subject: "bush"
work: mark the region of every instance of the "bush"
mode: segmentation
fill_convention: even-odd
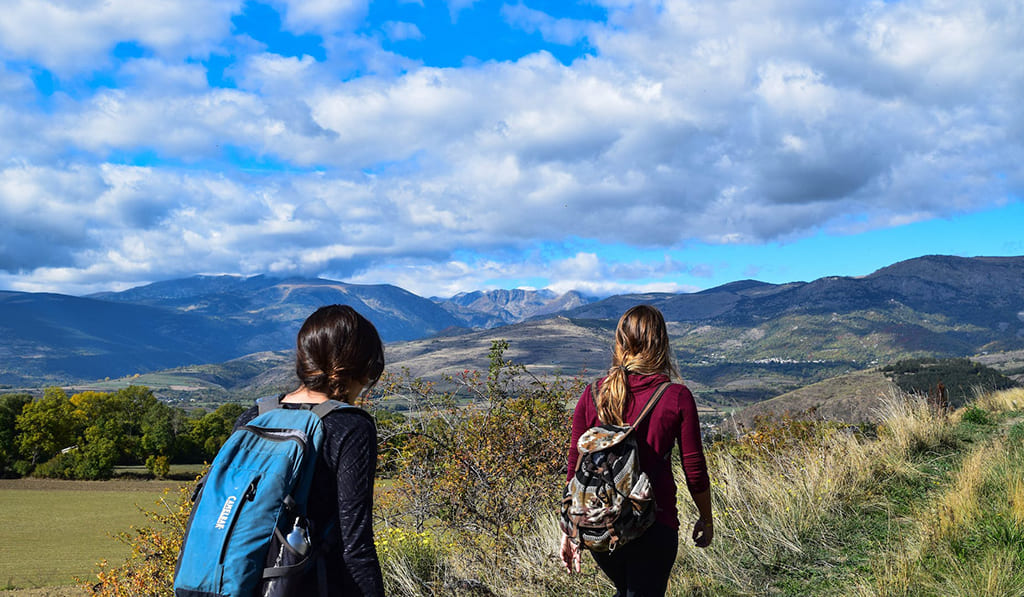
[[[147,459],[145,465],[147,469],[157,478],[164,478],[170,473],[170,468],[169,459],[165,456],[160,456],[150,455]]]
[[[387,527],[375,533],[375,544],[384,575],[386,592],[390,594],[416,594],[431,595],[443,593],[446,552],[454,548],[451,544],[444,546],[437,536],[429,531],[417,532],[391,527]]]
[[[964,422],[980,425],[986,425],[991,423],[988,413],[985,410],[973,405],[967,408],[960,419]]]
[[[388,391],[410,401],[421,415],[404,418],[404,432],[392,432],[381,452],[392,452],[396,473],[388,487],[387,498],[379,502],[379,514],[387,526],[417,531],[434,530],[451,540],[474,577],[484,570],[516,573],[508,563],[524,532],[533,528],[539,514],[557,510],[561,494],[569,427],[568,400],[576,397],[584,384],[578,380],[543,382],[518,365],[503,359],[508,343],[500,340],[492,344],[487,376],[468,371],[450,380],[457,390],[439,393],[434,386],[419,380],[391,379]],[[399,448],[389,443],[398,437],[402,439]]]
[[[167,489],[156,510],[142,510],[151,523],[146,526],[119,533],[116,538],[131,547],[131,553],[122,564],[114,566],[105,560],[99,562],[96,574],[97,583],[87,583],[93,595],[104,597],[133,597],[139,595],[173,597],[173,575],[192,504],[190,498],[195,484],[180,487],[176,493]]]

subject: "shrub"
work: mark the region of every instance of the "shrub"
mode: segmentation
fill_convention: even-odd
[[[986,425],[990,423],[990,419],[988,414],[985,410],[973,405],[966,408],[960,419],[964,422],[980,425]]]
[[[119,533],[116,538],[131,547],[130,555],[122,564],[114,566],[105,560],[98,563],[95,583],[87,583],[93,594],[102,597],[133,597],[139,595],[173,597],[173,575],[192,504],[190,497],[194,488],[193,484],[179,488],[176,493],[167,489],[156,510],[142,510],[151,524]]]
[[[388,391],[410,401],[418,415],[405,418],[403,432],[392,431],[390,439],[401,438],[401,445],[389,445],[382,449],[392,452],[396,473],[389,486],[387,499],[380,502],[380,515],[387,525],[421,532],[433,528],[452,541],[475,577],[480,570],[507,570],[509,574],[518,574],[509,566],[510,556],[524,533],[532,529],[539,513],[556,510],[560,499],[568,436],[567,400],[577,397],[583,383],[577,380],[541,381],[522,367],[504,359],[507,342],[497,341],[492,344],[488,374],[467,371],[449,380],[456,390],[442,392],[423,380],[391,379]]]
[[[165,456],[150,455],[146,460],[145,465],[147,469],[157,478],[164,478],[170,473],[170,468],[169,459]]]
[[[416,595],[414,594],[430,595],[442,593],[445,576],[445,562],[446,552],[451,550],[453,544],[443,545],[436,535],[429,531],[416,532],[394,527],[388,527],[375,532],[375,544],[384,575],[386,592],[390,594]]]

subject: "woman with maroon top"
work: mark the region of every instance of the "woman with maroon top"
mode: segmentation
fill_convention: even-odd
[[[595,561],[617,588],[616,597],[663,596],[678,549],[679,522],[676,501],[677,488],[671,469],[671,454],[674,444],[679,446],[688,490],[699,512],[699,517],[693,526],[692,537],[698,547],[708,547],[713,537],[710,484],[702,447],[700,427],[694,398],[684,384],[671,384],[637,431],[639,466],[651,481],[656,507],[656,522],[642,536],[610,553],[593,553]],[[628,310],[619,320],[611,367],[608,375],[586,389],[575,407],[568,459],[568,478],[573,475],[578,456],[577,440],[586,430],[600,424],[631,425],[660,385],[669,380],[670,373],[680,378],[672,363],[667,328],[662,314],[655,307],[640,305]],[[580,547],[563,534],[560,556],[569,572],[580,571]],[[594,385],[598,387],[596,399],[591,393]]]

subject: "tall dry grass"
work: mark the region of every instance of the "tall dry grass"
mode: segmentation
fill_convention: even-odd
[[[1000,442],[985,445],[969,454],[964,460],[951,487],[937,499],[930,518],[930,523],[926,526],[930,541],[951,541],[959,539],[962,535],[978,518],[980,506],[978,495],[994,463],[1003,463],[1006,457],[1005,449]]]
[[[712,450],[708,456],[714,485],[713,496],[716,525],[716,543],[707,550],[682,549],[675,584],[678,595],[763,594],[779,571],[799,574],[808,562],[834,550],[841,538],[833,534],[836,518],[849,515],[851,505],[872,501],[878,480],[908,465],[908,459],[922,451],[953,441],[954,433],[949,418],[929,407],[924,397],[906,394],[893,387],[881,400],[879,410],[882,420],[877,438],[868,439],[846,428],[823,426],[820,435],[808,441],[764,453],[754,458],[723,450]],[[910,562],[892,561],[894,568],[910,569]],[[683,518],[692,519],[696,514],[691,507],[683,509]],[[688,500],[681,495],[680,503],[688,506]]]
[[[916,534],[903,544],[894,546],[879,555],[886,565],[876,568],[873,581],[859,584],[856,593],[864,597],[900,597],[913,595],[952,597],[1021,597],[1024,592],[1024,444],[1012,433],[1004,434],[993,414],[1021,411],[1024,406],[1024,388],[978,394],[973,402],[952,415],[950,419],[956,421],[974,409],[982,410],[990,428],[987,439],[972,449],[962,460],[950,484],[937,494],[915,518],[918,524]]]
[[[994,392],[978,392],[974,401],[976,406],[990,412],[996,413],[1017,411],[1024,410],[1024,387],[1020,387]]]
[[[893,385],[880,401],[875,413],[881,422],[879,426],[880,443],[877,447],[879,452],[887,457],[896,459],[895,464],[909,456],[955,441],[955,427],[952,420],[929,404],[925,396],[918,394],[906,394]]]

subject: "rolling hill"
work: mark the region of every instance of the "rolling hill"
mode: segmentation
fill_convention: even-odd
[[[450,299],[424,299],[392,285],[365,286],[320,279],[220,276],[202,276],[156,283],[120,292],[77,297],[6,292],[0,295],[0,332],[6,340],[0,351],[0,384],[23,385],[90,380],[159,371],[182,387],[206,384],[212,392],[247,393],[270,385],[246,382],[243,377],[269,380],[274,375],[257,373],[258,367],[274,368],[266,358],[244,366],[248,354],[289,351],[300,321],[318,305],[339,302],[351,304],[375,322],[387,343],[389,370],[408,368],[413,375],[426,376],[483,367],[491,340],[504,339],[512,344],[508,356],[540,373],[590,374],[607,366],[614,324],[624,310],[640,301],[656,305],[665,313],[680,370],[704,401],[722,406],[736,406],[771,398],[815,382],[913,356],[967,356],[1024,349],[1024,257],[974,258],[929,256],[898,263],[863,277],[832,277],[777,285],[747,279],[692,294],[640,294],[616,296],[597,301],[572,293],[560,296],[544,291],[492,291],[462,294]],[[217,382],[195,378],[188,367],[222,378]]]

